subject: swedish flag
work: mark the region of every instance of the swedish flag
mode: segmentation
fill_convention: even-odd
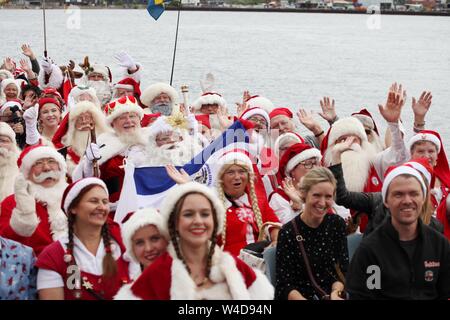
[[[168,4],[169,2],[170,4],[171,0],[149,0],[147,8],[147,10],[152,17],[156,20],[159,18],[164,11],[164,3]]]

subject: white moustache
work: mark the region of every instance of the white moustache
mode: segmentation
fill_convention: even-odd
[[[36,183],[41,183],[46,180],[46,179],[51,178],[58,181],[61,176],[61,171],[49,171],[47,172],[43,172],[37,176],[33,174],[33,177]]]

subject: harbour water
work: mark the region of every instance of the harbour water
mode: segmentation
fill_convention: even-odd
[[[181,12],[173,86],[178,88],[183,84],[190,85],[192,101],[200,92],[199,79],[211,71],[216,79],[216,90],[222,93],[232,109],[246,88],[252,93],[267,96],[277,105],[319,111],[319,99],[325,95],[336,98],[337,112],[342,117],[364,106],[374,113],[376,120],[385,127],[376,105],[385,102],[387,90],[392,82],[398,81],[406,87],[408,97],[403,114],[404,126],[409,129],[412,124],[411,97],[418,97],[424,89],[433,92],[433,103],[425,126],[440,131],[446,141],[446,149],[450,151],[450,89],[450,19],[446,17],[412,16],[387,16],[299,13],[209,12]],[[167,11],[155,22],[145,10],[47,10],[47,44],[49,56],[59,64],[66,64],[70,58],[79,63],[86,54],[91,60],[111,66],[113,73],[113,82],[119,80],[118,68],[112,55],[124,49],[142,64],[142,88],[156,81],[169,81],[171,68],[176,25],[177,11]],[[42,10],[0,10],[0,57],[10,56],[20,58],[20,43],[29,43],[40,56],[43,51],[43,33]]]

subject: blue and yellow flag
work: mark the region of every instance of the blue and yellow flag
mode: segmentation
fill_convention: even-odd
[[[171,0],[149,0],[147,8],[148,13],[156,20],[159,18],[164,11],[164,3],[168,4],[169,2],[170,4]]]

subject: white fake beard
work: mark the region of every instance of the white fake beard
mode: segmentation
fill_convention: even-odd
[[[149,160],[155,166],[163,166],[168,164],[172,164],[176,166],[180,166],[185,164],[201,151],[202,146],[189,137],[184,137],[183,141],[175,143],[175,147],[176,148],[170,149],[174,144],[166,145],[158,147],[154,144],[149,145],[147,152]]]
[[[67,140],[67,143],[78,156],[82,157],[85,153],[87,145],[90,143],[90,131],[83,131],[75,130],[72,136],[72,138]]]
[[[111,88],[108,82],[100,80],[101,81],[94,81],[90,80],[89,82],[88,80],[88,86],[94,88],[96,92],[96,95],[102,105],[106,104],[111,100],[112,94]]]
[[[142,138],[142,133],[139,127],[135,127],[133,132],[121,133],[120,135],[116,130],[116,134],[118,138],[121,142],[127,146],[138,145],[138,144],[145,145],[145,141],[143,137]]]
[[[345,152],[341,155],[341,160],[344,179],[347,189],[354,192],[362,192],[366,184],[370,169],[372,165],[376,152],[373,146],[368,141],[364,141],[361,146],[355,143],[350,147],[353,149]],[[330,166],[332,157],[332,148],[337,147],[334,145],[327,149],[325,156],[325,164]]]
[[[35,199],[41,202],[45,203],[49,206],[54,208],[56,207],[60,207],[63,194],[64,191],[67,186],[67,184],[64,178],[64,174],[60,171],[60,177],[57,183],[53,186],[49,188],[43,187],[43,186],[30,181],[30,190]]]
[[[10,167],[17,166],[16,162],[18,158],[18,154],[16,150],[11,151],[3,147],[0,147],[0,176],[4,176],[3,175],[2,173],[6,173],[7,169],[2,167]]]
[[[380,152],[384,150],[385,148],[384,144],[381,138],[375,133],[377,132],[372,131],[370,135],[368,135],[369,142],[374,148],[376,152]]]

